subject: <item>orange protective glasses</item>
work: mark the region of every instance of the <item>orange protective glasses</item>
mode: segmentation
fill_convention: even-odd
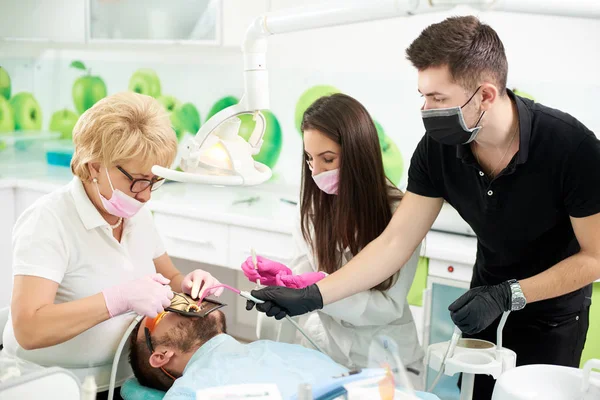
[[[154,348],[152,342],[151,335],[154,331],[156,327],[160,322],[166,315],[169,311],[165,311],[160,313],[154,318],[150,318],[146,317],[145,319],[144,328],[145,337],[147,346],[151,354],[155,353],[154,352]],[[166,375],[173,380],[176,380],[176,378],[162,367],[161,366],[161,371]]]

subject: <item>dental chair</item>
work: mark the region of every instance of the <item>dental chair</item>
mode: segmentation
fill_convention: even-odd
[[[71,372],[65,369],[57,367],[45,368],[31,363],[13,359],[0,350],[0,400],[26,399],[41,396],[48,400],[60,399],[71,400],[81,400],[81,390],[80,383],[76,376]],[[0,347],[2,344],[2,333],[9,317],[9,307],[0,309]]]

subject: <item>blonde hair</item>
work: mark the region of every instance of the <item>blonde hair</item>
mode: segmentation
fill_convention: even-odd
[[[149,96],[131,92],[122,92],[107,97],[99,101],[92,107],[82,114],[73,130],[73,140],[75,149],[71,163],[71,171],[83,181],[89,181],[91,177],[87,164],[93,161],[100,162],[107,168],[134,160],[140,160],[145,171],[156,165],[170,167],[174,160],[177,152],[177,139],[166,111],[158,101]]]

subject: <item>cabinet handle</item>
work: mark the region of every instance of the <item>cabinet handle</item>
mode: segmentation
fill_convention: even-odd
[[[197,246],[214,248],[215,247],[213,243],[211,241],[207,240],[201,240],[175,235],[169,235],[171,234],[167,235],[166,234],[167,238],[177,241],[181,241],[193,244]]]

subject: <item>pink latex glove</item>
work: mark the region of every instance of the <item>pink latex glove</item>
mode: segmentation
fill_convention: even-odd
[[[170,280],[158,273],[108,288],[102,292],[110,317],[114,317],[130,311],[134,311],[138,314],[153,318],[169,306],[174,295],[171,289],[168,285]]]
[[[220,285],[220,282],[209,273],[200,269],[196,269],[185,276],[182,282],[181,287],[183,293],[189,294],[192,298],[201,300],[210,295],[220,296],[223,292],[224,288],[222,287],[214,289],[210,289],[214,286]]]
[[[309,272],[304,274],[294,275],[281,275],[276,277],[278,287],[279,286],[284,286],[289,288],[300,289],[313,284],[317,282],[326,277],[326,275],[322,272]]]
[[[277,276],[286,275],[292,275],[292,271],[285,265],[275,261],[270,260],[261,256],[257,256],[257,270],[255,268],[252,257],[248,257],[245,262],[240,266],[245,275],[252,283],[259,279],[261,284],[269,286],[277,285]]]

